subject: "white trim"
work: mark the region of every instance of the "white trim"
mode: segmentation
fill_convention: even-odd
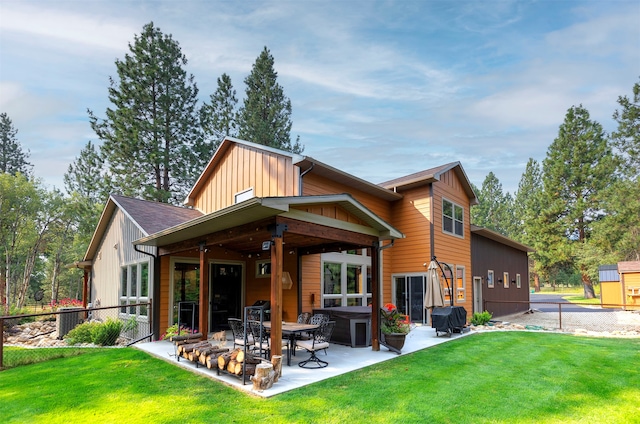
[[[442,232],[445,234],[457,237],[464,239],[465,229],[465,207],[445,197],[442,197],[441,200],[442,228]],[[452,219],[452,232],[445,230],[445,223],[444,202],[446,201],[452,205],[452,212],[453,216],[449,217]],[[456,215],[455,211],[456,207],[462,208],[462,221],[457,220],[455,216]],[[462,222],[462,234],[456,234],[456,222]]]

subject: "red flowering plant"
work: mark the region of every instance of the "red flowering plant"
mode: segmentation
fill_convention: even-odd
[[[407,316],[399,312],[396,306],[391,303],[387,303],[381,310],[382,317],[381,326],[382,333],[387,334],[397,333],[406,334],[410,331],[410,327]]]

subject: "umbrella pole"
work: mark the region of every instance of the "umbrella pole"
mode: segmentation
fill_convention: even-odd
[[[453,294],[447,278],[441,263],[437,260],[436,256],[433,256],[431,260],[435,261],[441,271],[447,285],[448,291],[449,291],[450,301],[450,306],[453,307]],[[453,276],[453,272],[450,266],[446,263],[444,265],[448,268],[451,276]]]

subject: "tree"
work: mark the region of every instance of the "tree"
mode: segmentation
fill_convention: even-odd
[[[549,274],[545,271],[550,264],[543,253],[548,249],[541,237],[539,230],[543,216],[542,211],[542,173],[538,162],[530,158],[527,164],[518,186],[513,205],[513,212],[516,222],[513,234],[513,238],[518,241],[533,248],[535,250],[529,254],[529,258],[534,281],[534,286],[538,292],[540,288],[540,275]]]
[[[292,111],[290,100],[284,94],[283,89],[277,82],[277,74],[274,69],[274,60],[266,45],[254,64],[251,72],[244,81],[247,86],[244,103],[239,113],[239,137],[256,143],[300,154],[304,148],[299,142],[299,136],[292,145],[290,134],[292,123],[290,118]]]
[[[614,177],[615,161],[607,138],[600,124],[591,120],[588,111],[580,105],[569,109],[560,127],[558,136],[547,150],[547,156],[543,162],[544,201],[546,205],[543,215],[548,219],[548,227],[543,229],[549,236],[553,236],[550,232],[562,231],[563,240],[561,244],[550,245],[551,254],[568,248],[572,250],[571,256],[578,259],[576,264],[582,277],[585,298],[595,298],[592,278],[590,277],[587,263],[580,261],[580,250],[584,249],[590,235],[593,223],[602,218],[602,191],[612,183]]]
[[[0,172],[5,173],[14,174],[18,172],[24,175],[29,175],[32,165],[27,160],[29,153],[28,151],[25,153],[17,139],[17,134],[18,130],[13,127],[13,123],[6,113],[0,113]]]
[[[194,145],[201,136],[197,115],[195,111],[198,91],[192,75],[188,75],[183,67],[188,63],[178,44],[170,35],[164,35],[152,22],[144,26],[141,36],[136,34],[134,43],[129,45],[130,54],[126,54],[124,60],[115,60],[119,80],[110,79],[109,98],[114,107],[106,109],[106,120],[100,120],[89,110],[91,126],[103,143],[101,152],[107,163],[107,168],[115,189],[125,195],[164,202],[171,201],[177,203],[182,200],[201,171],[191,159]]]
[[[605,218],[593,224],[592,240],[593,248],[589,255],[585,255],[585,260],[591,257],[594,269],[598,259],[602,263],[615,263],[626,260],[640,260],[640,202],[640,83],[635,83],[633,89],[633,101],[625,96],[621,96],[617,99],[621,109],[615,111],[613,115],[618,124],[618,129],[611,134],[612,142],[617,149],[619,163],[618,174],[620,178],[608,187],[603,193]]]
[[[103,172],[103,162],[98,151],[93,143],[90,140],[81,151],[80,154],[68,168],[64,176],[64,182],[65,188],[68,194],[76,193],[93,203],[104,203],[106,200],[111,189],[107,178]]]
[[[238,132],[237,118],[237,107],[238,101],[230,77],[226,74],[223,75],[217,79],[217,89],[210,97],[210,103],[204,103],[200,111],[200,121],[203,129],[204,139],[209,149],[209,159],[212,153],[218,146],[220,142],[224,137],[229,136],[236,137]]]
[[[612,133],[612,141],[619,151],[621,156],[623,167],[622,172],[631,178],[637,179],[640,175],[640,83],[636,82],[633,88],[633,101],[626,96],[621,96],[617,99],[621,109],[614,112],[613,117],[618,122],[618,130]]]
[[[481,189],[476,191],[478,196],[479,204],[472,209],[472,223],[500,233],[504,235],[509,236],[514,227],[513,216],[511,212],[513,200],[508,192],[505,196],[502,189],[502,185],[493,172],[490,172],[485,179]]]

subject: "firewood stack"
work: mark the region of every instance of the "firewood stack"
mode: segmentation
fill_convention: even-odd
[[[219,369],[235,375],[242,375],[243,368],[243,364],[245,364],[245,374],[250,376],[255,374],[256,365],[262,362],[260,358],[248,353],[245,354],[244,350],[238,348],[231,352],[223,353],[217,356],[217,365]],[[212,369],[215,365],[211,362],[211,357],[207,362],[207,367]]]

